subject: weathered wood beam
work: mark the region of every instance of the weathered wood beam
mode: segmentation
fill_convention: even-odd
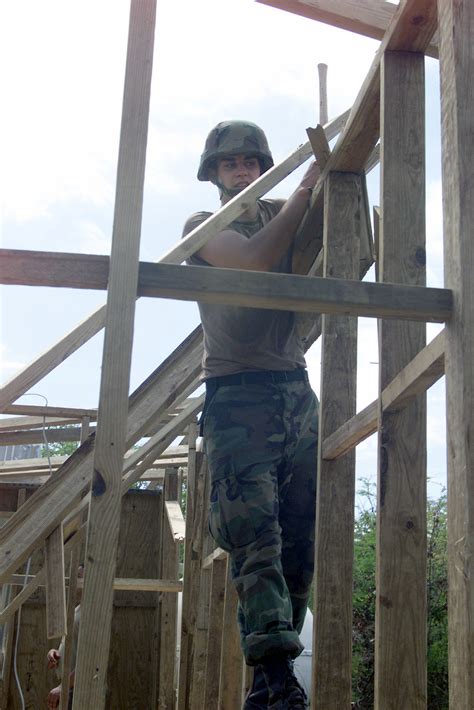
[[[51,406],[23,405],[17,404],[8,406],[3,409],[3,413],[7,414],[28,416],[55,417],[71,420],[80,420],[84,417],[88,417],[95,421],[97,414],[97,409],[87,409]]]
[[[391,21],[396,10],[396,6],[391,3],[380,0],[255,0],[261,3],[336,27],[376,39],[382,39]],[[427,47],[427,54],[434,57],[438,56],[438,49],[435,43]]]
[[[312,700],[315,706],[322,709],[350,707],[351,700],[352,642],[352,604],[353,530],[355,485],[355,451],[336,461],[322,460],[320,449],[318,459],[314,604]],[[357,318],[324,315],[322,320],[321,393],[319,435],[322,440],[356,412],[357,352]],[[359,175],[332,172],[328,176],[324,189],[325,202],[324,227],[324,276],[337,276],[340,280],[358,278],[360,246],[359,238],[360,210],[362,187]],[[339,623],[334,625],[336,615]]]
[[[99,403],[98,420],[94,453],[94,467],[91,504],[89,509],[86,554],[87,561],[79,631],[73,703],[73,710],[91,706],[100,710],[105,706],[107,675],[113,604],[113,580],[115,575],[121,507],[121,467],[126,448],[126,434],[130,375],[143,201],[144,181],[153,59],[156,0],[131,0],[131,6],[117,175],[115,204]]]
[[[168,500],[170,501],[165,501],[165,508],[168,524],[173,538],[175,542],[182,542],[185,538],[185,522],[180,504],[176,501]]]
[[[391,383],[382,391],[381,400],[382,411],[395,411],[402,408],[415,397],[428,389],[444,375],[444,362],[445,334],[444,329],[440,334],[415,356],[409,364],[401,370]],[[379,403],[377,399],[327,437],[322,443],[322,453],[323,459],[332,460],[342,456],[360,443],[369,436],[377,431],[379,408]]]
[[[470,0],[438,0],[440,20],[440,63],[444,229],[445,283],[455,294],[453,319],[446,331],[446,367],[448,494],[448,558],[449,694],[449,708],[474,708],[474,444],[473,440],[474,422],[474,303],[473,284],[474,262],[474,177],[471,148],[474,143],[474,95],[473,90],[474,62],[474,3]]]
[[[377,507],[375,671],[375,710],[391,707],[427,710],[426,647],[426,396],[423,392],[401,410],[381,412],[379,421]],[[412,52],[391,51],[384,54],[381,71],[381,123],[382,129],[381,174],[382,226],[380,238],[380,280],[423,286],[426,282],[425,231],[425,92],[423,55]],[[416,323],[383,320],[379,323],[380,363],[380,394],[426,344],[426,328]]]
[[[449,318],[452,306],[450,291],[445,289],[427,288],[386,283],[369,283],[331,278],[308,277],[290,274],[267,273],[234,269],[222,269],[214,267],[186,266],[141,262],[140,267],[139,290],[142,295],[152,297],[176,298],[206,302],[316,313],[338,314],[442,322]],[[103,265],[103,274],[100,283],[104,289],[108,281],[107,257],[68,255],[63,255],[66,262],[73,256],[83,263],[83,284],[91,285],[91,271],[86,264],[101,261]],[[67,268],[65,263],[64,267],[57,270],[58,277],[56,285],[65,278]],[[44,253],[31,252],[28,258],[34,261],[44,259]],[[59,254],[55,254],[53,260],[56,265],[61,261]],[[69,281],[64,280],[61,286],[70,287]],[[82,269],[76,263],[76,274]],[[94,281],[95,287],[99,285],[99,281]],[[43,284],[50,277],[46,275]]]
[[[40,427],[58,426],[64,424],[76,423],[81,420],[77,418],[46,417],[10,417],[0,419],[0,432],[11,431],[15,431],[33,429]]]

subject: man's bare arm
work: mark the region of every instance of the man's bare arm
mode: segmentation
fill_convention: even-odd
[[[253,236],[250,240],[235,231],[227,229],[219,233],[198,251],[198,256],[213,266],[262,271],[270,271],[281,259],[287,251],[295,236],[298,227],[305,213],[309,202],[310,192],[315,185],[320,173],[317,163],[312,162],[299,185],[276,216]]]

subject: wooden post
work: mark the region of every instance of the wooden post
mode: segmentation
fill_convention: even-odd
[[[230,570],[231,562],[227,557],[227,572],[222,629],[222,641],[220,665],[219,697],[218,710],[234,710],[241,707],[242,701],[242,691],[243,657],[241,649],[237,618],[238,596],[231,578]]]
[[[320,444],[318,459],[318,478],[316,535],[315,610],[313,633],[313,703],[320,710],[350,707],[351,695],[353,523],[355,486],[355,451],[336,461],[322,460],[322,448]],[[356,412],[357,318],[342,316],[323,316],[320,427],[319,431],[320,443]],[[324,250],[324,276],[354,279],[359,276],[359,236],[361,185],[359,176],[349,173],[329,173],[325,187]]]
[[[193,576],[193,532],[195,528],[195,519],[199,508],[198,495],[200,490],[204,490],[203,484],[199,487],[199,470],[202,466],[202,455],[197,455],[196,448],[197,427],[195,423],[191,423],[188,430],[189,450],[186,507],[186,528],[183,585],[182,614],[180,648],[178,710],[187,710],[189,706],[190,677],[192,662],[192,647],[195,619],[195,590]]]
[[[115,210],[99,408],[94,460],[94,475],[87,541],[85,581],[81,612],[73,710],[91,707],[100,710],[104,707],[105,699],[113,597],[113,581],[115,574],[120,515],[122,472],[128,409],[128,395],[138,268],[145,163],[156,6],[155,0],[132,0],[118,167]]]
[[[379,417],[379,453],[377,531],[377,570],[375,668],[375,706],[376,710],[424,710],[427,700],[426,673],[426,394],[422,393],[400,411],[382,412]],[[387,52],[383,58],[381,72],[381,221],[379,273],[382,281],[423,286],[425,282],[425,180],[424,115],[424,55],[415,53]],[[380,393],[425,345],[426,329],[423,324],[382,320],[380,324]]]
[[[60,710],[67,710],[68,706],[69,686],[69,678],[72,667],[72,658],[73,644],[78,641],[74,639],[74,621],[76,604],[78,569],[80,561],[81,545],[77,545],[72,548],[70,558],[68,600],[67,601],[67,632],[64,643],[64,647],[63,668],[61,684]]]
[[[447,452],[448,463],[449,665],[450,708],[474,708],[474,448],[472,436],[474,429],[474,306],[472,289],[474,264],[474,177],[472,165],[474,98],[472,83],[474,72],[474,3],[470,0],[440,0],[438,4],[440,44],[441,95],[445,277],[446,286],[454,290],[454,316],[446,327]]]
[[[212,564],[212,571],[209,608],[210,606],[207,647],[206,676],[205,680],[204,707],[208,710],[218,710],[220,668],[222,645],[222,631],[227,563],[226,559],[216,559]]]
[[[161,595],[160,614],[160,623],[158,631],[160,647],[159,686],[159,692],[158,707],[168,710],[174,710],[176,705],[176,673],[177,617],[177,593],[165,593]],[[172,534],[166,514],[163,514],[162,539],[162,555],[160,575],[162,579],[178,579],[179,555],[180,543],[176,542]],[[172,470],[166,470],[165,477],[164,496],[165,500],[177,500],[177,473]]]

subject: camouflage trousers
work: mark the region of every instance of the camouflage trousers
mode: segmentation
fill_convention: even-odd
[[[306,612],[314,566],[316,474],[318,426],[318,400],[306,380],[274,384],[270,383],[221,386],[208,393],[203,419],[204,444],[211,480],[209,526],[216,543],[230,553],[232,576],[239,598],[238,620],[244,657],[249,665],[255,665],[265,656],[285,652],[295,658],[304,649],[299,638]]]

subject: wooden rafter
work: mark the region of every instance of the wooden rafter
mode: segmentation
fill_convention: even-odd
[[[391,21],[396,10],[396,4],[379,0],[255,0],[263,4],[359,34],[376,39],[381,40]],[[437,44],[434,43],[427,48],[427,54],[436,57],[438,53]]]

